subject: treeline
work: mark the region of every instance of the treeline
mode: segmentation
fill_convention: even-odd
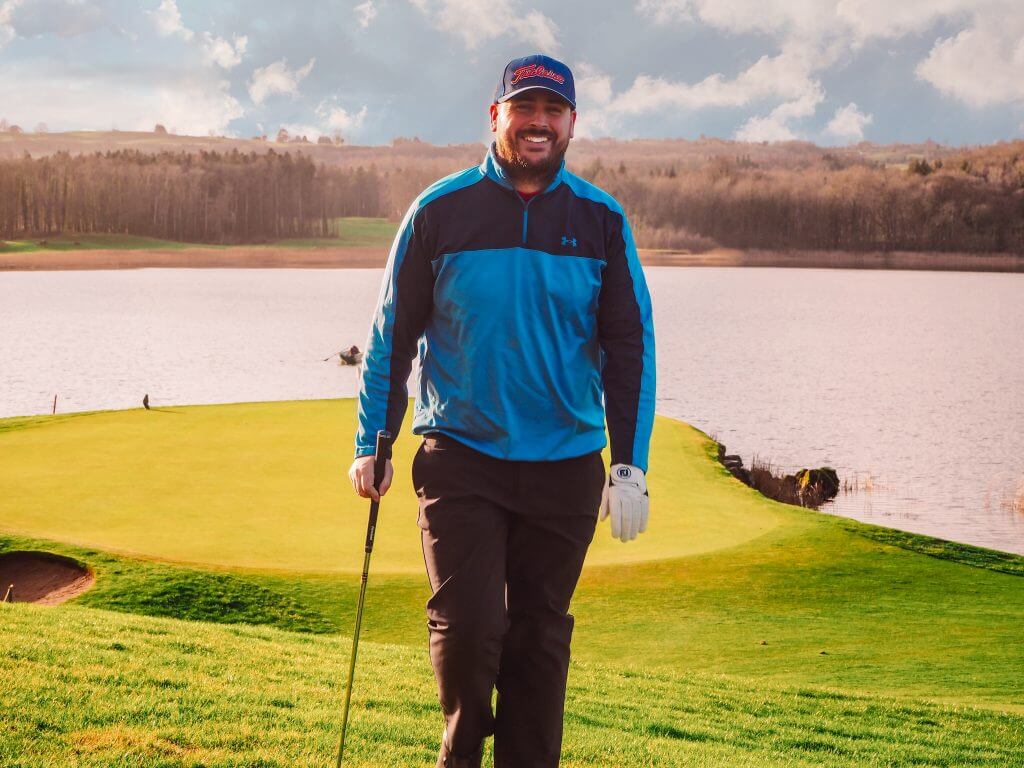
[[[305,156],[287,153],[181,152],[144,153],[132,149],[73,156],[64,151],[40,158],[0,159],[0,239],[68,233],[122,233],[193,242],[226,243],[256,242],[291,237],[329,237],[336,233],[338,216],[387,216],[383,178],[373,169],[324,168]]]
[[[910,147],[884,149],[871,145],[829,150],[801,142],[762,146],[720,141],[611,142],[575,142],[569,153],[569,167],[607,190],[625,206],[640,247],[700,250],[721,246],[743,249],[892,250],[1024,253],[1024,142],[1004,142],[965,151],[935,146],[929,154],[910,155]],[[126,233],[197,242],[255,242],[278,238],[332,236],[339,216],[381,216],[399,220],[414,197],[437,178],[478,161],[484,147],[437,147],[411,142],[393,147],[356,148],[330,147],[338,159],[331,165],[303,152],[175,151],[145,152],[126,150],[76,155],[60,152],[36,158],[0,159],[0,239],[66,232]],[[373,163],[355,166],[353,158]]]
[[[683,248],[700,251],[717,245],[742,249],[891,250],[1024,253],[1024,142],[983,148],[933,162],[918,158],[903,167],[884,167],[862,162],[842,164],[825,154],[819,161],[796,168],[765,168],[742,157],[716,159],[699,168],[678,170],[672,165],[637,175],[624,163],[611,168],[596,160],[580,171],[619,200],[633,220],[638,243],[651,248]]]

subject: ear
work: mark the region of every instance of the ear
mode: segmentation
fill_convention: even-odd
[[[489,108],[490,122],[490,129],[492,133],[497,132],[497,119],[498,115],[499,105],[495,103],[492,103]]]
[[[577,114],[574,109],[571,113],[570,127],[568,135],[568,138],[573,138],[574,134],[574,127],[576,119]]]

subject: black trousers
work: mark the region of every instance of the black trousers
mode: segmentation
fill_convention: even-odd
[[[605,471],[600,451],[559,461],[507,461],[485,455],[442,433],[425,434],[412,465],[413,482],[419,499],[418,520],[426,569],[433,593],[426,606],[430,657],[435,673],[445,723],[438,768],[474,768],[480,764],[484,738],[494,734],[494,768],[557,768],[560,757],[566,684],[574,619],[568,611],[588,547],[594,536]],[[496,688],[498,697],[492,711],[492,694]]]

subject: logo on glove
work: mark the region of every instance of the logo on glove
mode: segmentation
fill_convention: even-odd
[[[618,477],[623,479],[627,479],[631,477],[631,472],[630,467],[622,466],[617,469],[616,473]]]

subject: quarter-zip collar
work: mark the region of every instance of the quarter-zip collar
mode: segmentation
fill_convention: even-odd
[[[516,191],[504,168],[498,160],[496,153],[496,143],[492,140],[485,157],[479,168],[480,172],[508,190]],[[547,187],[537,194],[544,194],[553,190],[564,180],[565,168],[565,160],[564,155],[554,177]]]

